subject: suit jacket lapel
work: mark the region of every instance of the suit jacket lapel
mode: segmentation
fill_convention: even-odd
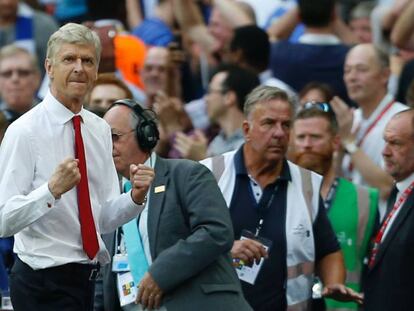
[[[163,201],[164,203],[165,194],[168,184],[168,167],[165,160],[157,156],[154,171],[155,169],[155,177],[152,185],[150,191],[151,191],[149,200],[148,211],[148,218],[147,222],[148,230],[148,235],[151,255],[152,259],[156,257],[156,248],[155,248],[157,236],[157,232],[160,215],[162,211],[164,206]]]
[[[396,218],[389,229],[386,236],[383,241],[380,245],[378,251],[374,264],[371,270],[375,268],[380,260],[381,260],[388,247],[400,228],[404,223],[407,217],[411,212],[414,207],[414,193],[412,192],[409,196],[406,201],[401,208]]]

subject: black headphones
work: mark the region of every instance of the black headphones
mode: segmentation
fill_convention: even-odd
[[[159,138],[159,133],[155,119],[155,112],[153,116],[150,115],[151,110],[145,110],[141,107],[139,103],[131,99],[122,99],[116,101],[110,106],[108,110],[117,105],[121,105],[129,107],[134,113],[138,118],[138,123],[135,130],[135,135],[139,146],[142,150],[147,152],[151,152],[156,145]]]

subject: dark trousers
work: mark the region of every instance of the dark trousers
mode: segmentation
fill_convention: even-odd
[[[60,266],[45,269],[35,270],[17,258],[10,275],[10,293],[13,306],[15,311],[93,311],[94,290],[96,274],[98,267],[95,265],[88,265],[72,263]]]

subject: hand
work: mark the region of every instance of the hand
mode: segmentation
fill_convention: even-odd
[[[207,155],[207,147],[208,141],[204,133],[200,130],[195,130],[193,135],[187,135],[181,132],[177,132],[175,137],[174,148],[178,150],[183,158],[185,158],[198,161],[204,159]]]
[[[364,298],[362,293],[355,292],[354,290],[342,284],[331,284],[325,286],[322,291],[322,296],[328,298],[332,298],[332,299],[344,302],[348,302],[352,301],[362,305],[363,301],[363,297]]]
[[[353,115],[353,109],[349,108],[343,100],[336,96],[330,101],[330,103],[335,114],[338,125],[338,133],[342,141],[352,141],[355,137],[355,133],[352,132],[353,120],[354,116]]]
[[[136,304],[140,303],[144,309],[147,308],[150,310],[159,308],[163,294],[161,289],[152,277],[147,271],[138,286],[138,295],[135,302]]]
[[[180,131],[188,129],[192,127],[191,121],[184,109],[182,102],[178,98],[174,97],[169,97],[163,91],[158,91],[155,97],[153,108],[156,113],[161,126],[165,129],[167,135],[171,135],[177,131]]]
[[[141,204],[145,202],[147,193],[151,185],[155,175],[154,169],[150,167],[140,164],[136,165],[132,164],[130,167],[130,180],[132,187],[132,191],[131,193],[133,201],[137,204]]]
[[[65,193],[71,189],[75,186],[80,182],[81,176],[78,166],[78,160],[71,157],[64,159],[58,166],[53,174],[49,180],[48,185],[50,191],[55,198],[56,199],[60,199],[61,195]]]
[[[231,254],[233,258],[237,258],[242,260],[246,263],[251,263],[255,260],[258,264],[262,258],[267,258],[268,254],[266,250],[263,245],[259,242],[251,239],[245,239],[243,240],[235,240],[233,246],[231,250]]]

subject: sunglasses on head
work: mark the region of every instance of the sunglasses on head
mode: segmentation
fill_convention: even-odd
[[[307,102],[302,105],[302,109],[311,109],[311,108],[315,109],[315,108],[323,111],[329,113],[334,113],[330,104],[325,102],[321,102],[311,101],[312,102]]]
[[[317,109],[318,110],[325,112],[329,115],[329,117],[335,120],[336,122],[336,117],[335,113],[332,108],[330,104],[326,102],[322,102],[310,101],[312,102],[307,102],[303,104],[301,110]]]

